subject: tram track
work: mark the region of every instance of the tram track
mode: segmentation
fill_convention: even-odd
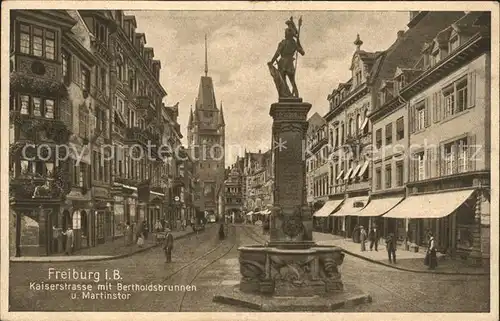
[[[195,272],[196,270],[194,277],[189,280],[185,286],[193,284],[199,274],[200,274],[211,265],[230,253],[236,244],[236,237],[235,228],[233,225],[229,231],[229,237],[222,241],[217,245],[204,253],[196,257],[180,267],[160,279],[158,283],[164,283],[170,280],[175,276],[182,275],[181,272],[189,272],[193,267]],[[148,298],[154,293],[148,293],[136,310],[141,310],[149,302]],[[180,301],[176,310],[181,311],[183,302],[187,293],[185,290],[181,296]],[[214,258],[210,258],[214,252],[215,252],[221,249],[223,249],[221,254],[218,255]],[[229,245],[229,249],[225,248]],[[182,277],[178,278],[182,280]]]

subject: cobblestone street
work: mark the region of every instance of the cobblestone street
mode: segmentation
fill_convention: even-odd
[[[239,280],[239,267],[237,246],[241,244],[255,244],[257,239],[263,240],[259,228],[236,226],[224,242],[218,240],[215,225],[198,234],[191,235],[176,242],[173,257],[173,264],[166,265],[163,254],[158,247],[123,259],[95,262],[11,263],[10,304],[11,311],[178,311],[207,312],[252,311],[248,309],[214,303],[212,299],[220,286],[237,284]],[[347,289],[352,283],[372,296],[373,302],[350,309],[344,309],[339,311],[374,312],[449,312],[453,311],[466,312],[484,312],[489,310],[489,303],[486,299],[489,292],[489,276],[454,276],[430,274],[422,274],[400,271],[347,255],[340,270]],[[118,300],[70,299],[70,291],[37,291],[30,287],[30,282],[48,282],[48,272],[51,267],[61,271],[74,268],[78,271],[100,272],[102,285],[106,269],[111,276],[113,270],[119,270],[123,284],[137,284],[142,285],[155,284],[187,286],[192,281],[197,290],[153,292],[149,291],[131,292],[127,300]],[[91,292],[98,293],[97,284],[92,281],[79,281],[69,280],[68,284],[84,283],[95,285]],[[200,259],[169,279],[171,274],[196,259]],[[117,292],[115,285],[112,290],[104,292]],[[29,280],[23,277],[30,274]],[[203,257],[208,251],[213,251]],[[220,259],[217,258],[228,253]]]

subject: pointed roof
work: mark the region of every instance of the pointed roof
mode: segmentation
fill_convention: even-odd
[[[193,117],[193,111],[191,106],[190,113],[188,123],[188,128],[191,128],[192,127]]]
[[[224,126],[225,124],[223,112],[222,102],[221,100],[220,106],[220,110],[218,120],[218,122],[220,126]]]
[[[217,110],[214,88],[212,78],[207,76],[202,76],[200,80],[199,90],[195,109],[208,109]]]

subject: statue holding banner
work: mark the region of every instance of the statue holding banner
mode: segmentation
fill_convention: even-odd
[[[269,69],[275,83],[280,98],[281,97],[299,97],[297,86],[295,80],[295,76],[298,52],[303,56],[305,53],[302,47],[299,39],[300,33],[300,28],[302,24],[302,16],[299,20],[299,28],[296,27],[292,16],[286,23],[287,27],[285,30],[285,38],[278,45],[276,52],[268,64]],[[293,89],[291,90],[286,81],[287,76]],[[277,69],[274,64],[277,60]]]

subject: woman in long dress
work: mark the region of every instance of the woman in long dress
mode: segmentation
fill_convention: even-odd
[[[432,233],[429,232],[429,245],[427,254],[429,257],[429,269],[435,269],[437,266],[437,260],[436,251],[435,240]]]
[[[66,249],[66,255],[69,255],[73,253],[74,241],[74,235],[73,231],[71,227],[68,227],[66,231],[66,232],[61,233],[66,236],[66,246],[65,251]]]

